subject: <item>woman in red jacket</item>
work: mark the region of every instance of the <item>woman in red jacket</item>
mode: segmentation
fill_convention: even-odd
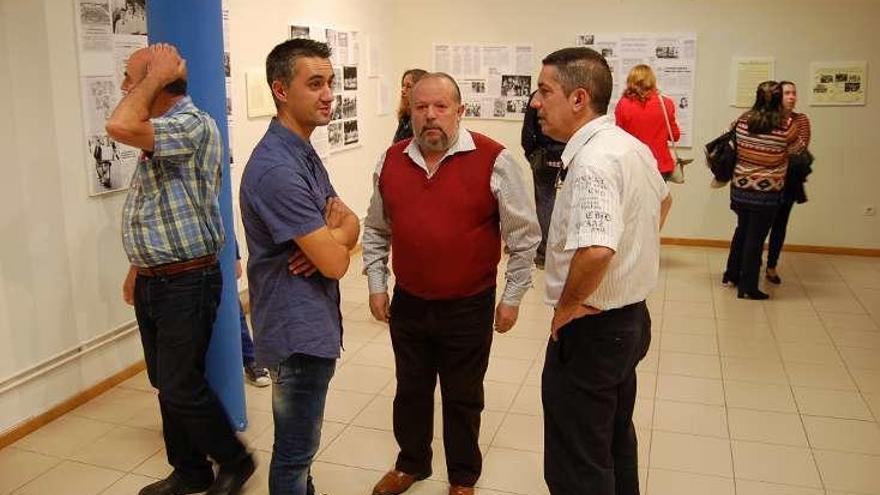
[[[616,107],[615,114],[617,125],[647,145],[657,161],[660,174],[668,180],[674,169],[674,162],[667,144],[670,139],[669,133],[661,106],[661,96],[656,86],[656,76],[649,65],[639,64],[632,68],[627,78],[627,86]],[[672,133],[671,140],[676,141],[680,138],[680,131],[675,118],[675,105],[670,98],[662,97],[662,101],[665,106]]]

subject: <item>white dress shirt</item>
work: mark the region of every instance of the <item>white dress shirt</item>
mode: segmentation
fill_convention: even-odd
[[[506,284],[501,300],[508,305],[518,305],[532,283],[533,260],[541,238],[541,234],[532,197],[527,191],[520,168],[508,150],[503,149],[495,161],[490,179],[490,190],[498,202],[501,236],[510,253],[506,268]],[[384,212],[384,203],[378,185],[385,159],[385,152],[379,158],[373,178],[373,193],[365,221],[362,239],[364,271],[368,277],[369,292],[373,294],[387,292],[388,264],[392,232]],[[469,131],[460,127],[456,141],[448,150],[440,162],[441,168],[446,158],[457,153],[475,150],[476,146]],[[415,140],[403,151],[430,177],[426,162]]]
[[[555,307],[561,296],[569,271],[571,261],[577,249],[593,246],[604,246],[615,252],[598,289],[581,303],[603,310],[618,308],[644,300],[656,285],[659,268],[659,238],[660,204],[670,191],[658,171],[656,161],[648,147],[615,125],[613,116],[602,116],[591,121],[579,129],[568,142],[562,156],[565,178],[557,194],[549,231],[545,264],[546,303]]]

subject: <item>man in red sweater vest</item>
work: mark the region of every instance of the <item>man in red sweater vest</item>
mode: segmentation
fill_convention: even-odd
[[[389,322],[396,363],[397,390],[394,401],[393,428],[400,450],[395,466],[374,486],[373,495],[395,495],[406,491],[414,482],[431,476],[434,394],[438,376],[442,393],[444,446],[451,495],[472,494],[483,463],[478,443],[480,416],[484,403],[483,384],[494,330],[502,334],[512,328],[517,319],[520,300],[531,285],[532,262],[542,235],[518,165],[502,145],[485,136],[459,128],[463,110],[460,91],[454,79],[440,72],[422,77],[411,91],[411,108],[414,137],[393,144],[379,160],[374,177],[374,190],[364,228],[363,247],[365,270],[369,278],[371,312],[377,320]],[[496,309],[495,290],[502,238],[511,253],[506,268],[506,285]],[[393,250],[394,297],[389,306],[387,262]]]

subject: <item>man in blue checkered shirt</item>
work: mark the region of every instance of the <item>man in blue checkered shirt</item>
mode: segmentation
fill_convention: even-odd
[[[205,357],[221,295],[222,279],[216,255],[225,241],[218,200],[221,177],[222,143],[215,121],[195,106],[186,94],[186,64],[172,45],[158,44],[137,51],[130,56],[121,88],[125,95],[107,122],[106,131],[114,140],[144,150],[134,173],[123,211],[122,240],[131,265],[122,289],[125,302],[134,305],[142,340],[149,379],[158,392],[167,457],[174,471],[165,479],[142,488],[140,495],[175,495],[207,491],[209,495],[237,494],[254,469],[254,460],[235,435],[221,404],[205,379]],[[208,456],[220,465],[216,479]]]

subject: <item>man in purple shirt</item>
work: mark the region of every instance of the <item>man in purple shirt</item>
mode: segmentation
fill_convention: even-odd
[[[342,331],[338,280],[348,270],[350,250],[356,245],[359,233],[359,221],[353,212],[338,198],[325,169],[309,140],[314,128],[329,124],[334,74],[330,62],[330,49],[325,44],[306,39],[295,39],[279,44],[268,55],[266,63],[267,77],[277,107],[277,115],[254,150],[243,174],[240,192],[240,202],[249,252],[248,275],[256,349],[257,365],[269,368],[273,381],[274,446],[269,477],[270,494],[314,494],[309,466],[318,448],[327,389],[340,353]]]

